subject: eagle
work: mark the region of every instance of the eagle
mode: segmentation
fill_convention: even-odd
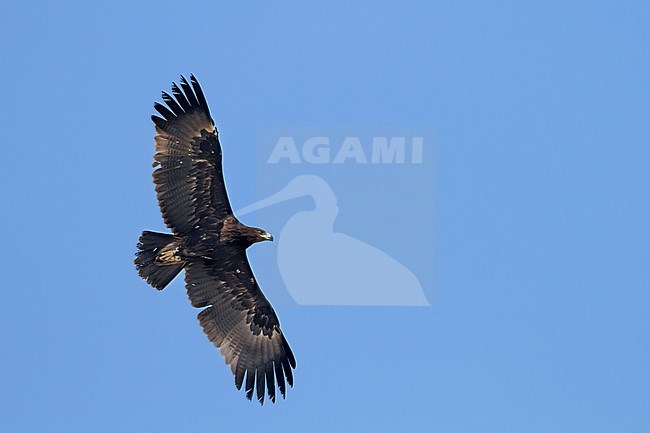
[[[250,401],[255,393],[258,401],[263,405],[266,392],[273,403],[276,399],[276,384],[282,396],[286,398],[286,384],[293,387],[293,372],[297,363],[281,328],[277,315],[260,288],[251,268],[246,252],[247,248],[258,242],[274,240],[265,230],[244,225],[234,216],[228,197],[223,176],[221,143],[202,89],[195,77],[190,74],[190,81],[181,75],[179,85],[172,83],[172,94],[162,91],[163,104],[156,102],[153,107],[160,114],[151,116],[156,129],[153,180],[159,206],[165,223],[173,234],[144,231],[138,241],[135,263],[138,274],[157,290],[162,290],[184,269],[187,294],[192,306],[201,309],[198,320],[209,340],[219,349],[234,376],[236,388],[240,390],[245,381],[246,396]]]

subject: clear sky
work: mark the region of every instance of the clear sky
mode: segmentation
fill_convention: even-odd
[[[650,424],[650,126],[650,7],[647,2],[366,2],[353,0],[344,2],[253,2],[239,7],[226,2],[3,2],[0,6],[1,149],[0,278],[0,432],[208,432],[212,431],[327,432],[645,432]],[[285,401],[261,407],[234,389],[232,377],[219,354],[202,333],[179,278],[160,294],[139,279],[132,264],[135,242],[142,229],[164,230],[151,183],[152,103],[181,74],[195,73],[202,83],[222,134],[227,181],[234,207],[239,209],[282,187],[287,181],[281,165],[268,172],[259,162],[265,128],[430,128],[434,139],[425,143],[425,163],[416,168],[372,167],[367,172],[383,183],[359,187],[365,168],[348,167],[345,176],[329,169],[326,179],[340,200],[336,230],[390,252],[418,277],[431,307],[304,306],[293,302],[277,273],[276,243],[256,246],[251,258],[259,280],[276,309],[297,358],[296,383]],[[276,231],[286,206],[259,212],[248,220]]]

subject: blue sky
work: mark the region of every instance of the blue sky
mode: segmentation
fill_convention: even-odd
[[[0,56],[2,145],[0,251],[2,299],[0,306],[0,431],[77,431],[144,432],[264,430],[270,431],[423,432],[644,432],[649,424],[650,246],[649,5],[643,2],[351,2],[318,5],[293,2],[228,5],[224,2],[31,2],[0,4]],[[282,285],[261,283],[270,300],[280,300],[277,311],[297,358],[296,385],[279,404],[260,407],[235,391],[231,374],[201,331],[179,280],[161,294],[142,283],[132,266],[134,247],[141,229],[164,230],[151,183],[152,103],[183,72],[200,78],[223,136],[226,179],[235,209],[260,199],[257,157],[259,132],[268,127],[426,127],[434,130],[433,159],[428,160],[427,173],[404,187],[427,206],[401,202],[395,186],[404,170],[379,172],[390,186],[385,204],[348,194],[337,228],[381,247],[393,245],[397,235],[376,236],[376,229],[399,230],[396,220],[415,220],[427,232],[393,254],[413,266],[433,306],[424,308],[307,306],[291,304]],[[259,245],[252,261],[260,281],[277,282],[273,246]],[[253,221],[264,227],[264,212]]]

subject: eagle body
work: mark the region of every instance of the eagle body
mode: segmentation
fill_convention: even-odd
[[[255,243],[274,239],[266,231],[244,225],[233,214],[228,198],[223,177],[221,145],[202,90],[195,76],[190,76],[190,83],[181,75],[180,86],[172,83],[172,95],[162,92],[165,105],[157,103],[153,105],[160,115],[151,116],[156,126],[154,168],[153,177],[159,205],[165,222],[173,234],[144,231],[138,241],[135,263],[139,275],[155,288],[162,291],[183,269],[188,297],[193,307],[203,309],[198,315],[199,322],[209,339],[221,352],[235,377],[235,385],[240,390],[245,381],[246,396],[251,400],[254,393],[261,404],[266,394],[275,402],[276,386],[285,398],[287,382],[292,387],[295,358],[281,330],[277,315],[258,285],[246,256],[246,250]]]
[[[232,257],[238,257],[250,246],[255,243],[274,239],[271,235],[263,230],[247,226],[238,221],[234,216],[229,216],[223,221],[218,222],[215,228],[198,228],[185,235],[175,236],[173,240],[163,247],[156,257],[157,264],[162,266],[167,265],[175,265],[194,258],[201,258],[207,260],[220,260],[227,261]],[[147,281],[156,288],[156,281]]]

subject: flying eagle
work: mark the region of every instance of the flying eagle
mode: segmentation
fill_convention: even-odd
[[[285,381],[293,387],[292,368],[296,367],[295,358],[281,330],[279,321],[271,305],[260,289],[247,258],[246,249],[255,243],[274,239],[267,231],[242,225],[234,215],[227,196],[222,170],[222,153],[218,134],[203,92],[196,78],[192,74],[189,82],[181,75],[180,86],[172,82],[172,95],[162,91],[162,98],[166,105],[155,103],[154,107],[161,116],[152,115],[156,130],[153,180],[163,218],[173,234],[144,231],[139,240],[135,263],[139,275],[155,288],[162,291],[184,268],[187,293],[193,307],[204,308],[198,315],[199,322],[209,339],[221,352],[234,375],[237,389],[241,389],[245,377],[246,398],[251,399],[255,390],[258,401],[263,404],[266,390],[271,400],[275,403],[276,385],[284,399],[286,391]]]

